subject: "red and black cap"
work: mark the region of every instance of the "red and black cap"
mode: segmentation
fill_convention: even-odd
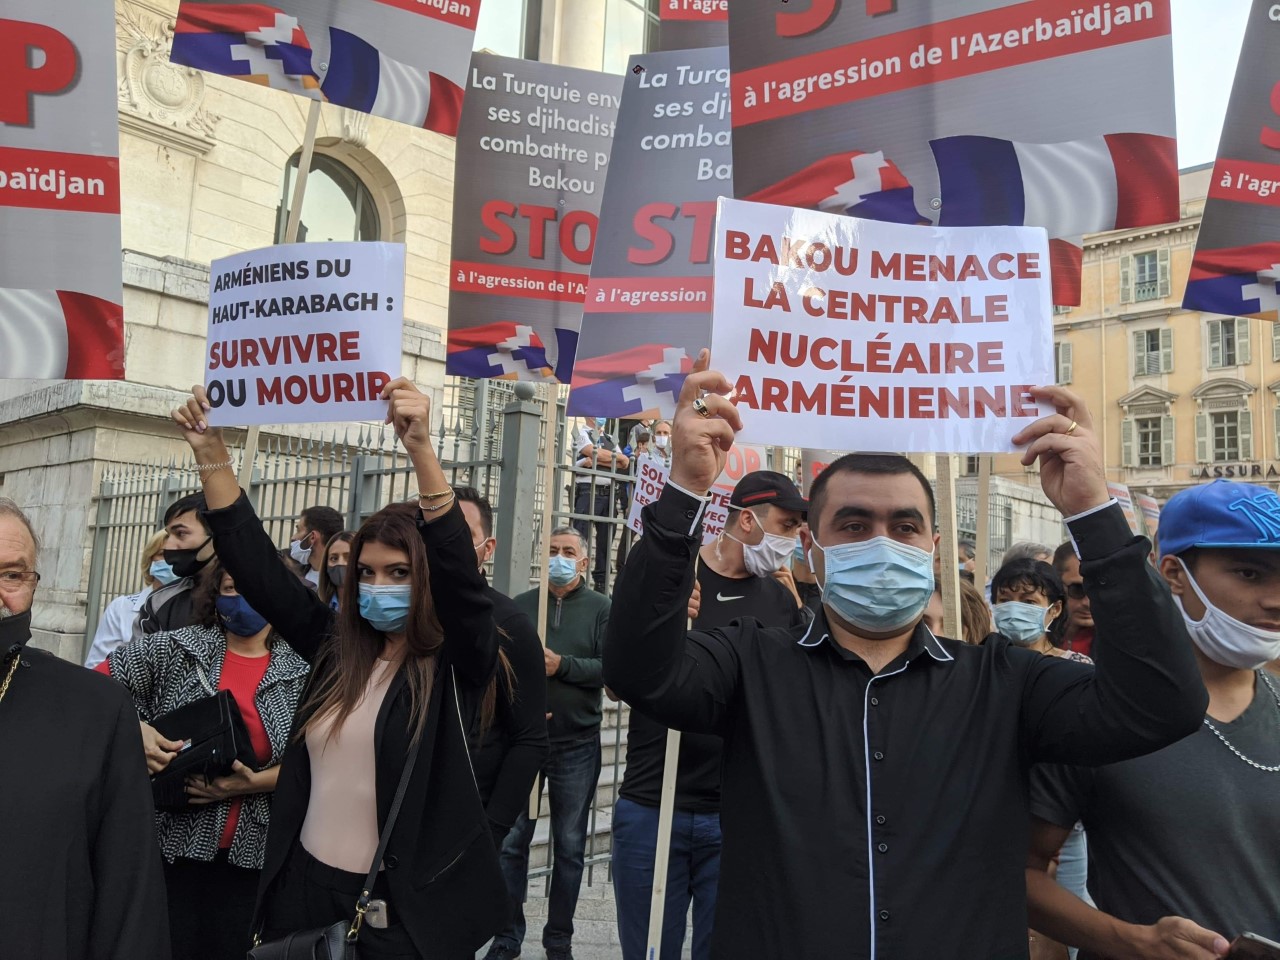
[[[730,499],[730,506],[738,508],[746,508],[763,505],[774,505],[783,509],[806,513],[808,509],[808,501],[804,499],[794,482],[781,473],[765,470],[745,474],[735,487]]]

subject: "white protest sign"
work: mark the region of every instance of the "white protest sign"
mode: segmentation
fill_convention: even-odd
[[[730,498],[737,483],[745,474],[763,469],[766,462],[766,450],[761,446],[738,444],[730,449],[724,469],[710,491],[711,499],[703,514],[703,543],[707,544],[718,538],[723,530],[728,518]],[[643,532],[641,512],[645,506],[657,500],[669,477],[669,468],[659,462],[649,459],[638,460],[636,484],[627,520],[628,526],[639,535]]]
[[[212,263],[205,385],[210,404],[209,423],[215,426],[384,419],[387,403],[378,397],[384,385],[401,373],[405,249],[402,244],[373,242],[333,242],[280,245],[226,257]]]
[[[712,344],[713,363],[734,382],[744,427],[740,437],[752,443],[816,448],[974,453],[1012,451],[1011,436],[1043,414],[1029,388],[1055,382],[1047,237],[1044,229],[1023,227],[948,228],[904,225],[721,198],[717,227]]]

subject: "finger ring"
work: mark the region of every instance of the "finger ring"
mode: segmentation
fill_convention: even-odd
[[[1065,432],[1065,435],[1071,435],[1077,428],[1079,426],[1077,421],[1073,420]]]
[[[693,411],[703,418],[709,418],[711,414],[707,405],[704,399],[700,397],[693,400],[692,405]]]

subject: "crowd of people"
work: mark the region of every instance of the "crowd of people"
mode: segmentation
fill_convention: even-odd
[[[510,598],[488,584],[484,570],[496,551],[493,506],[474,488],[449,485],[431,446],[429,400],[403,378],[387,385],[388,417],[412,462],[420,495],[380,510],[353,531],[326,505],[303,509],[287,545],[274,544],[239,484],[200,387],[171,415],[193,451],[202,491],[174,503],[138,558],[140,591],[109,603],[81,668],[27,645],[39,603],[39,542],[20,505],[0,499],[0,800],[12,824],[0,854],[0,911],[14,958],[216,959],[307,955],[317,938],[356,939],[362,957],[511,960],[524,954],[534,784],[545,784],[553,859],[542,945],[547,960],[571,960],[588,825],[600,778],[603,698],[629,704],[625,769],[612,819],[612,875],[622,960],[647,960],[668,731],[681,731],[660,943],[663,960],[681,957],[691,915],[694,960],[842,955],[869,958],[1220,958],[1246,933],[1280,941],[1280,680],[1266,671],[1280,656],[1280,497],[1261,485],[1220,481],[1179,492],[1163,508],[1155,554],[1110,497],[1089,410],[1062,387],[1036,391],[1056,411],[1014,437],[1067,524],[1063,544],[1014,543],[987,583],[972,582],[980,543],[960,542],[961,637],[945,637],[935,503],[929,482],[901,455],[851,453],[829,464],[804,495],[788,475],[760,469],[736,483],[723,533],[703,544],[703,514],[741,418],[704,354],[685,383],[675,421],[639,421],[620,443],[600,420],[576,429],[573,522],[550,532],[545,584]],[[612,557],[620,488],[643,459],[660,461],[670,478],[624,557]],[[173,727],[173,717],[214,701],[232,704],[238,753],[187,767],[210,731]],[[176,796],[158,785],[184,769]]]

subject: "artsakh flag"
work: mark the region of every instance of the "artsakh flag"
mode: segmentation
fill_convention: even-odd
[[[596,416],[615,417],[632,416],[649,411],[658,411],[664,415],[672,415],[685,378],[692,368],[692,360],[684,349],[661,344],[647,344],[620,352],[593,358],[578,357],[574,369],[567,413],[572,416]]]
[[[297,19],[281,10],[265,5],[245,3],[210,4],[184,3],[179,6],[170,58],[172,62],[215,73],[236,77],[310,98],[320,98],[319,78],[312,66],[311,45]]]
[[[899,169],[880,152],[871,153],[852,151],[828,156],[743,199],[891,222],[911,224],[928,223],[916,210],[913,187]]]
[[[87,294],[68,291],[0,288],[0,378],[61,379],[124,379],[123,306]]]
[[[1023,143],[982,136],[956,136],[931,141],[941,187],[941,226],[1018,225],[1045,227],[1051,238],[1061,241],[1099,232],[1175,221],[1180,217],[1175,139],[1151,134],[1110,134],[1088,139],[1055,143]],[[1061,244],[1050,252],[1056,267],[1074,272],[1075,280],[1054,277],[1054,303],[1068,305],[1079,304],[1079,253],[1066,248],[1078,244]]]
[[[446,372],[452,375],[482,378],[512,376],[522,379],[544,380],[550,373],[550,366],[542,340],[530,326],[511,322],[502,322],[477,327],[450,330],[447,351]]]
[[[1183,303],[1185,308],[1233,316],[1257,315],[1270,320],[1280,320],[1280,242],[1270,242],[1232,248],[1214,249],[1197,249],[1191,267]]]

